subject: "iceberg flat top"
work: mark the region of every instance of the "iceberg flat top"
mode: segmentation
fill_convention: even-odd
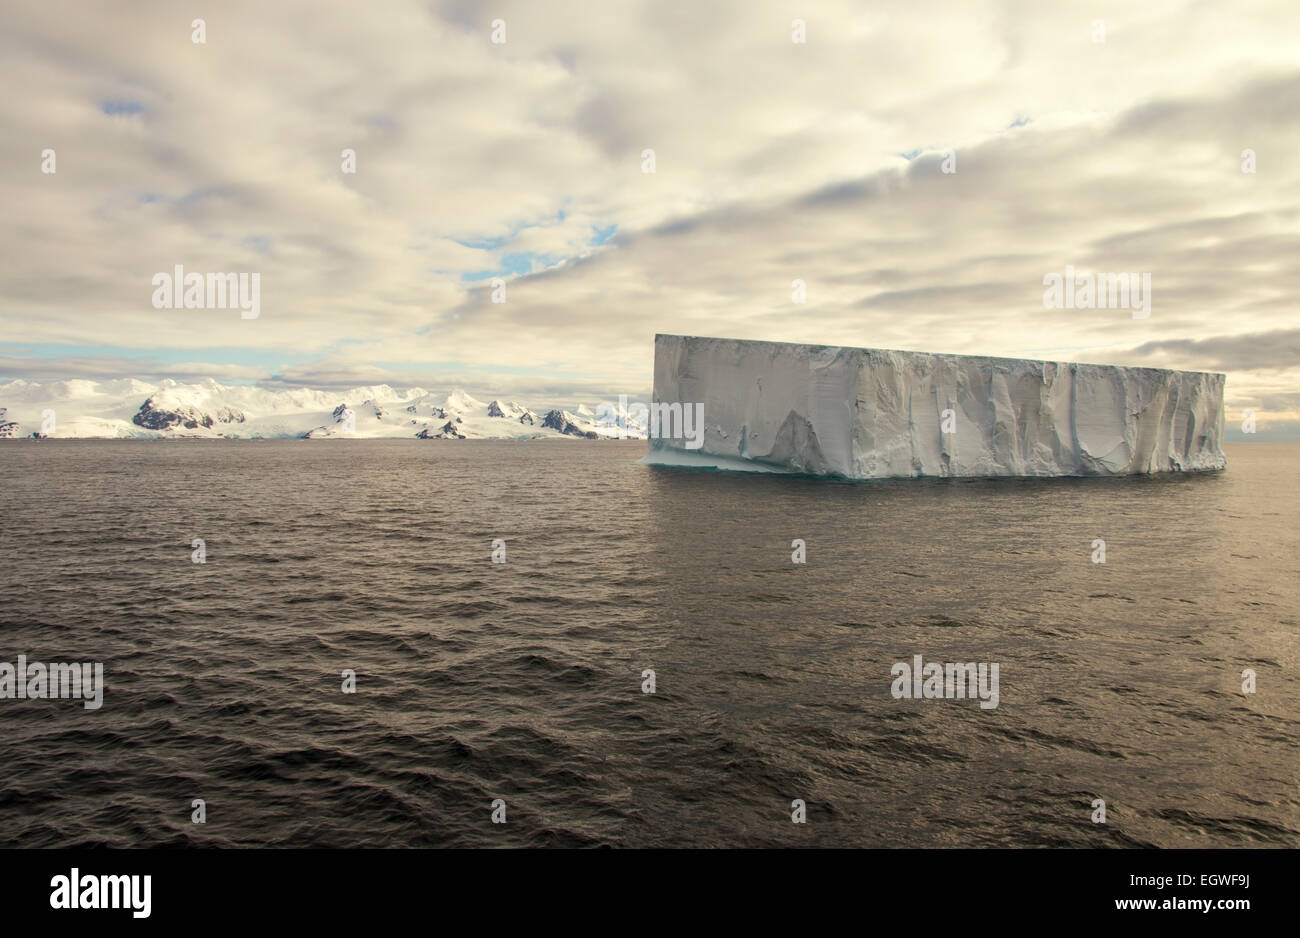
[[[843,346],[809,343],[801,343],[751,339],[726,339],[714,337],[696,336],[656,333],[656,344],[661,338],[713,342],[733,342],[757,345],[770,345],[812,350],[844,350],[903,355],[922,355],[940,358],[973,359],[993,362],[1028,363],[1043,365],[1052,364],[1060,366],[1077,365],[1101,368],[1115,368],[1131,371],[1147,371],[1216,376],[1226,380],[1226,375],[1220,372],[1164,369],[1147,366],[1127,366],[1097,363],[1071,362],[1057,362],[1052,360],[989,355],[975,355],[962,353],[929,352],[861,346]]]

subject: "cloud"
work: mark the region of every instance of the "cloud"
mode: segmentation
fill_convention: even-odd
[[[161,1],[114,8],[50,2],[11,10],[0,43],[0,80],[25,92],[0,99],[0,197],[12,222],[0,233],[0,310],[6,342],[70,348],[63,359],[4,363],[5,374],[116,375],[159,350],[191,350],[189,370],[258,380],[312,384],[434,383],[431,377],[509,382],[518,391],[638,393],[648,383],[653,334],[667,332],[1228,370],[1230,405],[1278,400],[1295,391],[1293,328],[1300,247],[1300,133],[1289,109],[1300,92],[1297,15],[1291,2],[1258,2],[1246,13],[1174,2],[1057,4],[911,2],[878,8],[831,0],[801,13],[773,0],[730,0],[694,5],[625,2],[393,2],[377,17],[347,4],[231,2],[208,17],[206,45],[191,43],[189,23]],[[188,270],[261,272],[261,317],[250,321],[224,310],[154,310],[149,279],[179,263]],[[1041,278],[1071,265],[1080,270],[1152,273],[1151,318],[1134,321],[1126,311],[1044,309]],[[507,276],[508,301],[492,304],[485,271]],[[793,15],[807,19],[807,44],[789,41]],[[132,349],[132,356],[86,355],[88,345]],[[490,21],[507,20],[507,43],[490,42]],[[42,174],[40,152],[57,150],[58,173]],[[642,149],[655,149],[657,172],[641,173]],[[357,173],[341,173],[342,150],[356,151]],[[1094,19],[1106,19],[1106,42],[1091,42]],[[792,302],[792,281],[806,282],[807,303]],[[1244,149],[1255,152],[1257,172],[1242,173]],[[956,174],[943,173],[944,150],[955,152]],[[277,354],[292,367],[259,365]]]
[[[70,355],[52,359],[9,355],[0,355],[0,379],[54,380],[76,378],[104,379],[132,377],[149,380],[169,378],[182,381],[212,378],[216,380],[257,382],[270,379],[274,373],[266,368],[217,362],[194,362],[162,363],[149,359],[100,356]]]
[[[1238,371],[1245,370],[1300,369],[1300,329],[1284,329],[1265,333],[1217,336],[1197,340],[1181,339],[1148,342],[1132,350],[1132,357],[1160,357],[1167,362],[1176,362],[1188,367],[1195,363],[1202,370]]]

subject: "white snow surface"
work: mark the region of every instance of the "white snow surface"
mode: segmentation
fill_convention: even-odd
[[[1223,469],[1227,463],[1220,444],[1224,415],[1224,375],[1212,373],[670,335],[655,337],[654,401],[703,404],[704,446],[690,451],[684,439],[652,438],[646,463],[789,472],[854,479],[935,476],[1092,476]],[[951,432],[944,432],[944,410],[952,410]]]
[[[421,388],[397,389],[384,384],[341,391],[300,388],[272,390],[255,386],[223,385],[210,379],[185,384],[169,379],[150,383],[133,378],[101,381],[77,380],[34,382],[20,379],[0,384],[0,438],[28,437],[42,430],[44,410],[54,410],[55,438],[392,438],[437,437],[448,423],[454,424],[456,437],[490,439],[577,438],[541,425],[550,410],[560,410],[574,425],[574,430],[608,439],[618,434],[617,428],[588,416],[594,412],[584,405],[532,407],[504,398],[485,403],[460,390],[437,394]],[[166,427],[149,428],[150,422]]]

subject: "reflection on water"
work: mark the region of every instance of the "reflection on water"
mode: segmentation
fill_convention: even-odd
[[[103,660],[108,691],[98,712],[56,701],[0,701],[6,764],[0,810],[8,844],[522,845],[1298,845],[1296,632],[1298,617],[1295,445],[1235,445],[1225,474],[1127,479],[952,480],[849,483],[639,466],[645,443],[406,441],[179,443],[49,441],[2,446],[0,562],[7,573],[0,660]],[[890,667],[921,653],[927,661],[1000,663],[1000,706],[961,700],[894,700]],[[490,823],[490,802],[500,796],[510,805],[507,825]],[[189,823],[191,798],[209,802],[207,825]],[[190,538],[206,538],[208,563],[190,564]],[[1242,669],[1258,672],[1258,694],[1241,694]],[[808,803],[808,824],[789,822],[794,798]],[[340,693],[340,672],[356,670],[358,693]],[[1107,800],[1108,824],[1091,823],[1093,799]],[[507,541],[507,563],[490,563],[492,539]],[[643,670],[655,670],[656,694],[641,694]],[[791,563],[794,539],[806,542],[806,564]],[[1106,564],[1092,563],[1095,539],[1105,540]]]

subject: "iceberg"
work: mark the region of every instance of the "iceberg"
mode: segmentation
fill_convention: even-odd
[[[995,476],[1097,476],[1223,470],[1224,374],[1199,372],[659,334],[655,341],[654,406],[666,414],[672,404],[703,404],[704,444],[693,450],[671,432],[652,432],[645,463],[796,473],[848,479]]]

